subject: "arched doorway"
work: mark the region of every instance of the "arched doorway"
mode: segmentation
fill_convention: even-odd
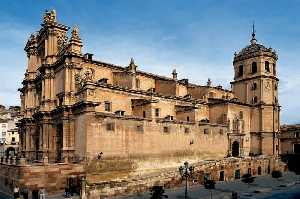
[[[261,167],[259,165],[258,170],[258,175],[261,175]]]
[[[239,142],[238,141],[234,141],[232,145],[232,156],[234,157],[238,157],[239,155]]]

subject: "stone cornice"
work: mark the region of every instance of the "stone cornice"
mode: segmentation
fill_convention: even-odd
[[[128,115],[120,116],[113,113],[100,112],[96,112],[96,116],[105,118],[109,117],[110,118],[114,118],[122,120],[131,120],[142,121],[146,121],[150,122],[153,120],[150,118],[146,118],[130,115]]]
[[[238,101],[231,100],[221,99],[217,99],[219,100],[215,100],[215,102],[209,102],[208,105],[210,106],[214,106],[222,104],[227,104],[225,105],[232,104],[241,105],[243,106],[254,107],[254,105],[245,103]]]
[[[174,119],[172,120],[164,118],[158,118],[154,120],[158,123],[173,124],[179,124],[190,125],[194,125],[197,123],[195,122],[182,120],[178,120]]]
[[[158,93],[148,91],[136,90],[122,87],[114,85],[109,84],[93,83],[86,83],[81,90],[78,91],[79,94],[81,91],[86,89],[86,86],[91,85],[95,86],[96,87],[107,88],[109,89],[121,91],[135,94],[139,94],[147,96],[159,97],[159,98],[175,100],[186,102],[201,104],[202,104],[206,103],[202,100],[194,98],[188,98],[177,96],[168,96],[162,95]]]
[[[229,83],[232,84],[239,82],[247,81],[255,79],[263,78],[267,78],[272,79],[278,81],[280,80],[276,77],[274,76],[260,75],[256,75],[258,76],[254,76],[252,77],[246,78],[235,80]]]
[[[270,57],[276,60],[278,60],[278,56],[274,53],[270,52],[254,52],[256,53],[247,54],[240,56],[238,56],[234,57],[233,64],[234,64],[241,61],[252,58],[257,57]]]
[[[95,110],[94,109],[90,110],[89,110],[86,108],[92,107],[92,108],[99,105],[101,103],[97,102],[85,101],[81,101],[76,103],[71,106],[72,111],[74,114],[78,114],[84,112],[95,112]]]
[[[210,126],[217,127],[217,126],[226,128],[229,126],[226,124],[220,124],[216,123],[204,122],[200,122],[202,121],[198,122],[198,125],[201,126]]]

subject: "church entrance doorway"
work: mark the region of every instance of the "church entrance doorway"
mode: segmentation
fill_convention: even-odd
[[[239,155],[239,142],[235,141],[234,141],[232,145],[232,156],[234,157],[238,157]]]

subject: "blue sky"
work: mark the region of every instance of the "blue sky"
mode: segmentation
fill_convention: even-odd
[[[78,25],[84,44],[84,52],[93,53],[96,59],[120,65],[128,65],[130,57],[134,57],[139,69],[163,75],[170,76],[173,68],[177,69],[179,78],[189,78],[192,83],[205,84],[208,77],[212,79],[213,84],[229,88],[233,75],[232,61],[234,52],[238,51],[249,43],[252,22],[255,20],[258,42],[276,49],[279,55],[278,67],[280,82],[280,94],[279,99],[282,106],[282,112],[281,119],[283,123],[300,123],[298,112],[300,112],[300,61],[300,22],[298,13],[300,9],[300,1],[283,1],[239,0],[217,1],[209,0],[205,1],[191,0],[100,0],[96,1],[56,0],[51,1],[31,0],[24,1],[20,0],[8,1],[3,0],[0,4],[0,66],[1,70],[0,103],[7,105],[15,105],[19,103],[19,94],[16,89],[21,87],[21,83],[26,67],[26,57],[23,50],[26,41],[30,34],[40,28],[43,13],[45,9],[56,9],[58,21],[69,26]]]

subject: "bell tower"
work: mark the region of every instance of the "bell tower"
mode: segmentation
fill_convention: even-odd
[[[233,82],[231,82],[233,92],[240,102],[248,105],[251,109],[251,152],[253,154],[273,155],[278,154],[277,134],[280,126],[279,115],[280,107],[278,103],[278,81],[276,69],[276,64],[278,57],[275,51],[271,48],[267,48],[257,42],[255,29],[253,24],[252,34],[251,37],[250,44],[241,50],[239,53],[235,53],[233,63],[235,73]]]

